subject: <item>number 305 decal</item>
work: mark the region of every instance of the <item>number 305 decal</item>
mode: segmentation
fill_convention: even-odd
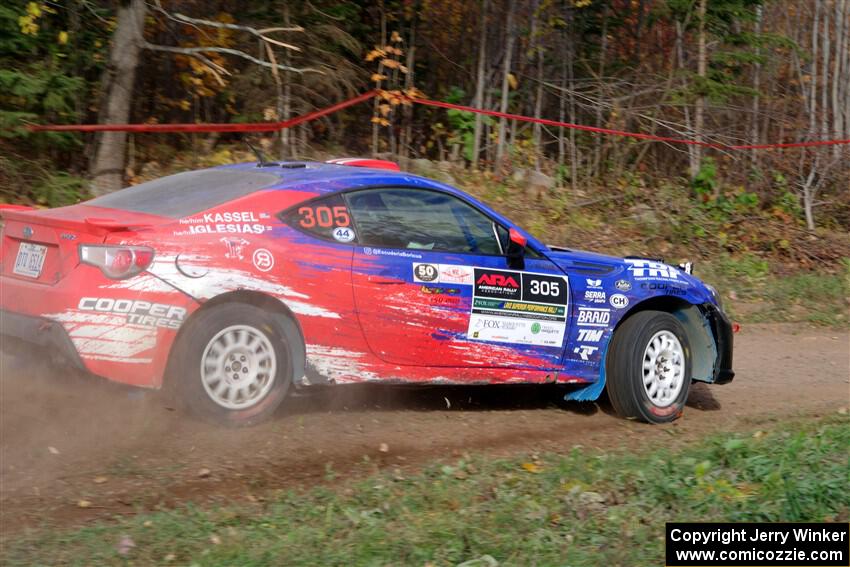
[[[560,295],[560,282],[555,281],[551,281],[530,280],[530,289],[531,293],[537,295],[552,296],[556,297]]]
[[[305,206],[298,209],[298,213],[300,216],[299,223],[302,228],[309,229],[317,227],[325,228],[338,227],[348,227],[350,224],[350,217],[345,206],[319,206],[313,207]]]

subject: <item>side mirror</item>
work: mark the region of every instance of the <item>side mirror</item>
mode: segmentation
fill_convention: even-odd
[[[524,258],[527,242],[527,238],[512,227],[509,232],[509,240],[506,252],[507,264],[509,268],[521,270],[525,270],[525,263]]]

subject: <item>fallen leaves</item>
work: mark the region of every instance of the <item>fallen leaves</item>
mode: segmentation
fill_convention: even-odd
[[[132,549],[136,547],[134,540],[130,536],[125,534],[121,536],[117,545],[116,546],[116,550],[120,556],[124,556],[128,555]]]
[[[541,472],[542,468],[538,465],[534,463],[530,462],[524,462],[521,466],[524,470],[530,473],[537,474]]]

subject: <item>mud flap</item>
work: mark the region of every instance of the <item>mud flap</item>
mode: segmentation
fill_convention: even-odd
[[[568,392],[564,397],[564,401],[576,401],[581,402],[597,400],[602,393],[606,383],[606,372],[605,363],[607,356],[608,344],[601,356],[602,363],[599,380],[586,386]]]

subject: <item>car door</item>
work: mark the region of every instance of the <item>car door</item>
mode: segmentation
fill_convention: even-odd
[[[352,262],[352,284],[359,321],[369,348],[386,363],[417,366],[557,368],[562,354],[568,310],[569,283],[563,272],[553,263],[529,250],[524,269],[510,269],[504,252],[509,240],[509,230],[467,202],[451,194],[429,189],[406,187],[387,187],[352,191],[345,195],[357,235]]]

